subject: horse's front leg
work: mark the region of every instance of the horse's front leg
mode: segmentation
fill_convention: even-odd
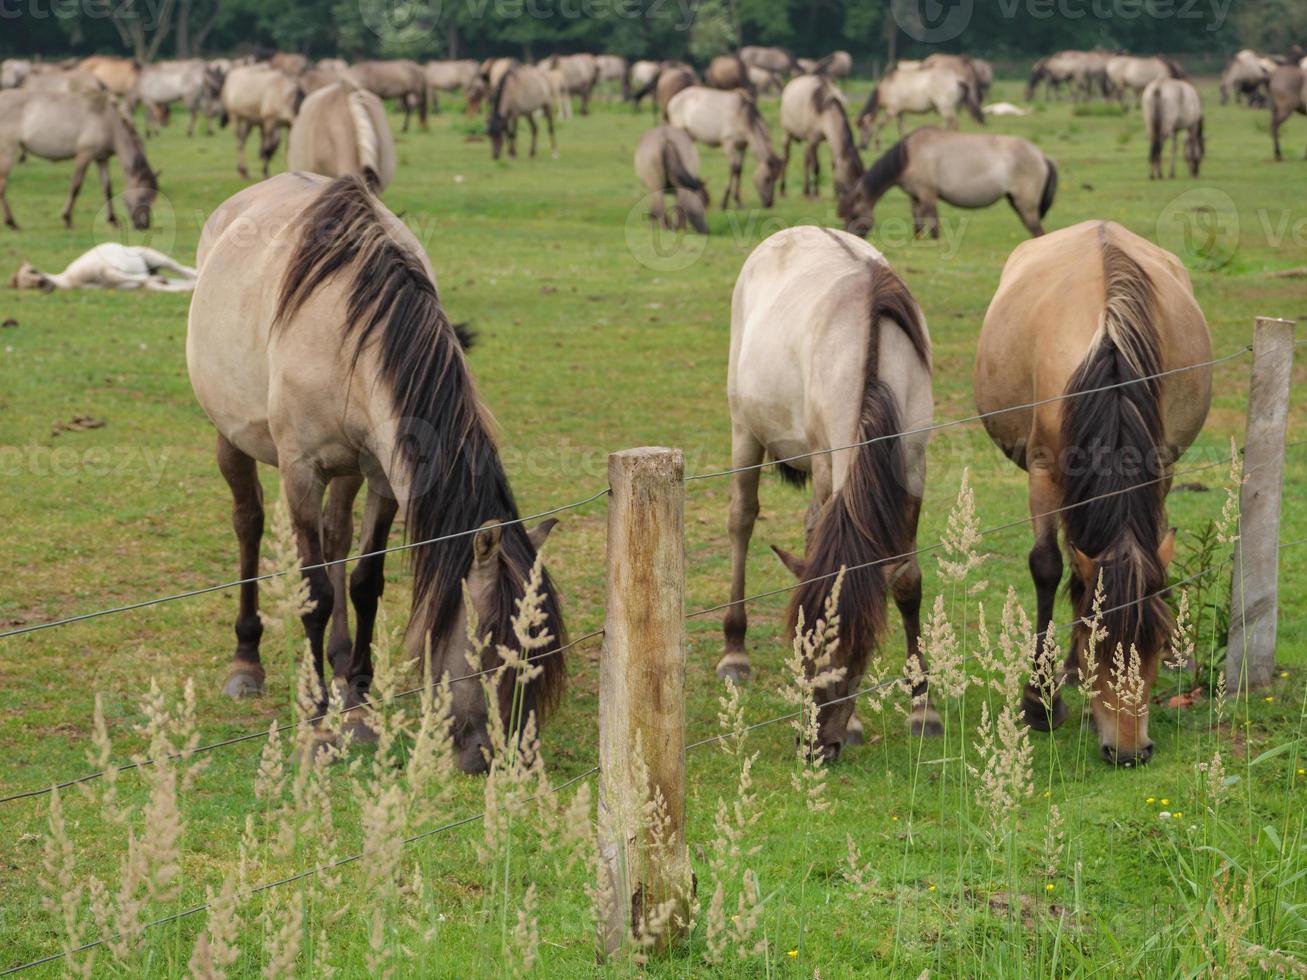
[[[529,157],[534,158],[537,152],[538,132],[538,127],[534,117],[534,112],[526,114],[526,118],[531,130],[531,143]]]
[[[0,211],[3,215],[5,225],[11,229],[19,230],[7,199],[7,184],[9,172],[9,165],[5,162],[0,168]]]
[[[351,649],[345,563],[343,559],[347,556],[353,537],[353,503],[363,483],[363,477],[336,477],[330,483],[324,516],[323,531],[325,559],[332,563],[327,570],[332,585],[334,601],[327,644],[327,657],[333,671],[333,683],[344,686]]]
[[[743,154],[738,147],[733,145],[725,147],[730,170],[721,206],[724,211],[729,208],[732,195],[739,181],[743,163]]]
[[[74,171],[65,207],[62,213],[62,217],[65,228],[71,228],[73,207],[84,180],[86,171],[92,161],[89,155],[79,154],[76,159]],[[111,214],[111,223],[116,224],[112,218]]]
[[[258,592],[259,552],[264,526],[263,494],[254,459],[239,450],[220,434],[217,440],[217,463],[233,495],[232,521],[239,548],[239,609],[235,625],[237,640],[236,651],[223,687],[223,693],[232,697],[264,694],[266,674],[260,660],[259,646],[264,627],[259,612]]]
[[[1024,691],[1023,710],[1025,719],[1031,727],[1041,731],[1051,731],[1065,720],[1067,709],[1057,689],[1050,690],[1035,683],[1035,678],[1055,678],[1055,665],[1043,662],[1046,631],[1051,628],[1057,589],[1062,579],[1063,561],[1057,538],[1057,520],[1054,513],[1062,503],[1053,460],[1038,450],[1032,450],[1029,472],[1029,504],[1035,543],[1029,555],[1029,566],[1036,590],[1037,603],[1035,665]]]
[[[235,135],[237,146],[237,166],[238,174],[244,179],[249,180],[249,174],[245,159],[245,150],[251,127],[250,121],[238,117],[235,128]]]
[[[108,223],[114,227],[118,227],[118,221],[114,212],[111,173],[107,160],[98,160],[97,164],[102,191],[105,201]]]
[[[1172,135],[1172,151],[1169,176],[1171,180],[1176,178],[1176,166],[1179,144],[1179,129],[1177,126]]]
[[[372,643],[380,599],[384,591],[384,573],[385,555],[378,553],[385,549],[398,504],[391,495],[374,491],[370,487],[366,501],[359,543],[360,558],[350,576],[349,593],[356,615],[355,638],[346,673],[346,708],[354,707],[366,702],[373,674]],[[357,740],[375,740],[375,731],[359,720],[357,724],[352,720],[349,727]],[[439,678],[431,676],[430,665],[423,663],[422,677],[425,683],[437,683]]]
[[[942,722],[929,697],[929,668],[920,644],[920,610],[922,602],[922,574],[917,557],[913,555],[897,566],[889,577],[889,584],[904,627],[909,676],[913,679],[912,692],[912,706],[909,716],[909,726],[912,734],[920,736],[937,736],[943,733]],[[911,533],[908,540],[915,544],[921,506],[920,497],[908,496],[905,501],[907,527]],[[925,482],[923,470],[919,482]]]
[[[794,137],[787,131],[782,158],[782,168],[780,184],[780,190],[781,196],[786,196],[787,186],[788,166]],[[805,175],[805,191],[806,189],[806,173]]]
[[[820,140],[811,140],[807,152],[807,160],[805,164],[805,173],[810,170],[812,175],[811,192],[807,188],[805,179],[805,194],[815,197],[820,195],[820,165],[819,152]]]
[[[265,179],[269,176],[271,159],[275,156],[281,140],[281,126],[274,123],[263,128],[263,137],[261,141],[260,154],[262,165],[262,172]]]
[[[551,159],[558,159],[558,153],[552,108],[547,106],[544,110],[546,124],[551,146]]]
[[[731,581],[730,602],[723,620],[724,652],[716,668],[719,677],[741,683],[750,677],[751,669],[745,642],[747,630],[747,612],[744,601],[748,547],[759,511],[758,494],[760,471],[757,467],[764,459],[764,448],[747,429],[735,425],[732,436],[732,467],[754,467],[734,473],[731,478],[730,503],[728,526],[731,548]]]

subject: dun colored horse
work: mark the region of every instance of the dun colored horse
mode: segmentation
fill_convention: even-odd
[[[721,146],[726,152],[730,165],[730,175],[722,201],[723,209],[727,208],[733,195],[737,207],[741,207],[740,180],[746,150],[752,150],[759,161],[754,176],[754,183],[764,207],[772,207],[776,181],[783,175],[783,162],[775,153],[766,123],[751,99],[741,91],[722,91],[696,86],[678,92],[667,105],[667,119],[670,124],[684,130],[697,141],[712,146]]]
[[[1231,58],[1224,68],[1220,85],[1220,102],[1224,105],[1233,97],[1236,102],[1245,101],[1249,106],[1264,105],[1271,74],[1274,69],[1274,63],[1260,57],[1251,49],[1243,49]]]
[[[1123,107],[1129,107],[1128,93],[1133,92],[1137,99],[1141,99],[1143,92],[1152,81],[1168,78],[1183,79],[1187,76],[1183,69],[1176,61],[1162,56],[1144,57],[1123,55],[1110,58],[1107,63],[1107,75],[1110,87],[1118,96]]]
[[[158,194],[157,173],[150,168],[141,139],[131,123],[107,94],[65,94],[34,92],[20,89],[0,91],[0,210],[8,227],[18,229],[5,194],[10,171],[15,163],[29,154],[53,161],[74,160],[74,172],[62,216],[65,227],[71,227],[73,207],[91,162],[97,164],[109,223],[117,226],[108,158],[116,154],[128,182],[123,198],[134,227],[141,231],[149,227],[153,202]]]
[[[492,97],[487,131],[492,140],[492,158],[499,160],[506,137],[510,157],[516,157],[516,142],[518,119],[525,118],[531,129],[530,157],[534,157],[537,149],[538,129],[534,116],[537,111],[542,112],[545,118],[550,139],[552,153],[557,156],[557,148],[553,116],[553,88],[544,70],[531,66],[517,66],[508,69],[499,80]]]
[[[941,67],[906,68],[901,66],[885,76],[871,93],[857,120],[862,136],[861,145],[865,149],[874,136],[878,149],[880,145],[880,132],[888,119],[896,121],[900,137],[904,136],[903,115],[907,113],[921,113],[938,112],[948,129],[958,129],[958,107],[965,107],[975,120],[983,125],[985,118],[972,83],[949,68]]]
[[[407,640],[411,656],[422,659],[429,679],[452,678],[453,735],[462,769],[484,772],[488,714],[482,690],[470,676],[464,587],[482,633],[494,644],[515,645],[510,622],[551,521],[527,533],[519,517],[487,413],[477,393],[460,342],[441,305],[429,261],[408,229],[376,200],[357,176],[334,180],[294,172],[245,189],[219,208],[204,227],[198,254],[199,276],[190,312],[186,357],[195,394],[218,431],[218,464],[232,491],[242,579],[257,575],[264,510],[257,463],[278,466],[313,606],[302,619],[321,676],[325,645],[337,680],[348,685],[349,703],[357,703],[371,680],[371,639],[384,579],[384,554],[392,522],[402,506],[412,547],[413,595]],[[522,717],[555,703],[563,681],[565,633],[557,593],[544,576],[542,673],[527,685]],[[224,691],[235,696],[263,691],[257,582],[241,585],[236,654]],[[342,560],[351,548],[353,500],[365,482],[368,488],[357,563],[347,585]],[[498,692],[497,710],[508,721],[512,678]],[[346,600],[353,600],[358,624],[351,642]]]
[[[1211,368],[1209,330],[1183,265],[1175,256],[1111,222],[1086,222],[1019,245],[1009,258],[982,327],[974,375],[976,402],[992,440],[1029,475],[1029,501],[1035,544],[1028,558],[1037,593],[1037,628],[1050,629],[1064,562],[1057,540],[1060,521],[1072,560],[1070,592],[1076,618],[1067,670],[1089,689],[1101,752],[1110,763],[1130,765],[1147,761],[1154,747],[1148,737],[1148,696],[1173,625],[1163,597],[1175,534],[1167,529],[1165,505],[1174,463],[1201,431],[1210,404]],[[1024,714],[1031,726],[1045,731],[1062,723],[1068,711],[1058,692],[1032,682],[1026,686]],[[1087,638],[1096,590],[1101,589],[1103,641],[1096,643],[1091,664]],[[1032,677],[1055,677],[1056,665],[1040,662]]]
[[[709,199],[706,186],[699,178],[699,156],[694,143],[684,131],[664,124],[643,134],[636,147],[634,159],[636,175],[651,193],[651,218],[667,227],[680,229],[688,222],[700,235],[709,233],[704,214]],[[664,193],[672,193],[676,201],[673,219],[666,214]]]
[[[1056,165],[1029,141],[1009,135],[957,133],[930,128],[917,129],[885,153],[840,202],[839,213],[848,231],[864,236],[874,227],[874,207],[890,187],[899,186],[911,199],[916,233],[940,237],[938,206],[940,200],[962,208],[984,208],[1006,197],[1032,235],[1043,235],[1042,221],[1055,199],[1058,175]]]
[[[1145,126],[1150,138],[1150,179],[1162,179],[1162,154],[1165,141],[1170,138],[1173,143],[1169,177],[1176,177],[1176,160],[1180,131],[1186,132],[1185,156],[1191,176],[1197,178],[1205,152],[1204,126],[1202,100],[1197,88],[1189,82],[1181,79],[1166,78],[1153,81],[1145,88],[1142,98]]]
[[[381,98],[346,80],[319,90],[306,98],[289,133],[287,158],[288,168],[335,177],[351,174],[360,175],[375,193],[384,190],[393,180],[396,168],[396,151]]]
[[[225,126],[229,120],[235,120],[238,172],[244,178],[250,178],[245,161],[245,145],[251,131],[256,128],[260,134],[260,156],[264,177],[268,175],[272,158],[280,145],[282,129],[292,125],[305,97],[301,80],[262,63],[235,67],[227,73],[221,94],[222,112],[221,123]]]
[[[720,676],[741,680],[751,672],[746,646],[745,573],[749,543],[757,517],[760,468],[770,456],[784,480],[799,486],[811,479],[814,491],[806,517],[806,550],[802,559],[776,548],[777,554],[802,583],[791,595],[787,629],[792,636],[800,614],[809,628],[818,621],[841,568],[845,575],[839,601],[839,642],[831,666],[845,669],[845,678],[817,692],[821,749],[830,760],[861,727],[852,721],[854,702],[846,697],[859,689],[864,669],[885,628],[886,590],[892,591],[905,625],[907,656],[920,664],[910,721],[914,733],[941,732],[940,720],[926,698],[925,666],[919,646],[922,572],[913,553],[925,473],[926,434],[919,431],[933,421],[931,348],[923,314],[904,283],[870,243],[837,230],[806,226],[782,230],[759,245],[745,262],[732,297],[728,388],[732,433],[732,476],[729,525],[732,569],[731,604],[724,620],[725,652],[716,670]]]
[[[756,95],[756,90],[749,72],[749,66],[737,55],[721,55],[712,59],[704,75],[704,82],[710,87],[725,91],[740,89],[752,96]]]
[[[367,61],[358,63],[349,69],[348,76],[363,88],[383,99],[394,99],[403,110],[405,115],[402,131],[408,132],[413,109],[416,105],[422,130],[428,130],[428,85],[426,73],[417,63],[410,60],[401,59],[392,61]]]
[[[1286,65],[1278,67],[1271,77],[1269,88],[1271,107],[1271,130],[1273,139],[1275,160],[1279,161],[1283,160],[1280,142],[1280,130],[1285,121],[1294,113],[1307,114],[1307,70],[1295,65]]]
[[[555,55],[545,60],[540,66],[545,69],[556,69],[562,72],[568,93],[577,95],[580,100],[580,112],[583,116],[588,115],[590,98],[598,79],[599,66],[595,56],[588,54],[575,54],[562,56]]]
[[[60,273],[44,273],[26,261],[10,281],[11,288],[39,290],[43,292],[79,289],[140,289],[165,292],[184,292],[192,290],[197,270],[182,265],[163,253],[145,246],[127,246],[117,243],[101,243],[72,262]],[[163,275],[165,271],[175,274],[176,279]]]
[[[863,165],[846,115],[843,95],[824,76],[809,74],[795,77],[786,86],[782,94],[780,112],[781,124],[786,136],[783,158],[781,192],[785,193],[788,164],[792,143],[807,142],[804,162],[803,194],[815,196],[819,193],[820,171],[818,149],[823,140],[830,145],[837,197],[847,192],[863,175]]]
[[[135,89],[135,98],[146,106],[147,133],[157,132],[160,124],[167,118],[171,106],[179,101],[191,113],[186,135],[193,136],[198,117],[203,113],[207,133],[212,134],[212,115],[216,114],[216,108],[223,81],[222,73],[213,69],[202,58],[151,64],[141,70]]]

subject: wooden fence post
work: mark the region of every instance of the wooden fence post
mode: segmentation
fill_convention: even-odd
[[[1227,688],[1231,693],[1270,684],[1275,664],[1279,544],[1285,441],[1293,361],[1295,326],[1293,321],[1259,317],[1256,321],[1244,451],[1244,480],[1240,494],[1240,534],[1235,551],[1226,675]]]
[[[685,835],[685,627],[684,460],[681,450],[642,447],[609,455],[609,503],[605,635],[600,664],[599,709],[600,792],[599,797],[600,898],[599,955],[616,955],[650,918],[658,921],[660,932],[641,941],[663,948],[681,933],[691,892],[691,874]],[[650,801],[662,800],[655,827],[649,823]]]

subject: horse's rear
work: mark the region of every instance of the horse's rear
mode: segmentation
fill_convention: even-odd
[[[791,460],[777,466],[789,482],[813,482],[805,557],[781,556],[803,583],[793,594],[789,622],[792,630],[801,611],[808,627],[820,619],[837,574],[846,569],[840,600],[840,644],[833,666],[846,668],[846,677],[818,693],[822,747],[830,757],[838,753],[855,705],[843,697],[855,691],[884,626],[887,587],[891,588],[904,618],[909,658],[916,658],[921,575],[912,553],[924,477],[926,433],[894,438],[898,433],[928,426],[933,410],[929,341],[922,313],[904,284],[873,246],[844,232],[808,226],[784,230],[763,242],[744,264],[733,294],[728,387],[732,432],[732,476],[730,524],[732,567],[731,607],[724,620],[725,648],[717,673],[738,678],[750,670],[744,642],[748,618],[742,601],[747,548],[757,514],[758,468],[766,457]],[[923,668],[911,719],[915,731],[935,731],[938,719],[926,701]]]
[[[1093,710],[1104,755],[1115,763],[1143,762],[1152,752],[1147,733],[1147,697],[1171,624],[1161,594],[1173,545],[1164,514],[1173,463],[1200,433],[1210,403],[1210,367],[1193,367],[1210,360],[1210,336],[1184,267],[1175,256],[1113,223],[1087,222],[1020,244],[1008,260],[981,332],[975,370],[975,398],[992,440],[1029,474],[1029,501],[1035,540],[1029,559],[1038,597],[1037,628],[1049,627],[1064,566],[1058,543],[1059,516],[1073,559],[1071,591],[1076,617],[1090,617],[1095,590],[1102,582],[1105,638],[1090,655],[1083,621],[1074,630],[1072,658],[1093,693]],[[1067,711],[1055,691],[1028,684],[1025,705],[1027,721],[1044,730],[1061,723]],[[1054,667],[1044,664],[1039,676],[1054,676]],[[1108,684],[1112,668],[1120,667],[1116,684]]]
[[[378,97],[346,80],[319,90],[306,99],[291,129],[288,141],[287,163],[290,170],[301,170],[333,177],[355,174],[361,176],[375,192],[384,190],[393,179],[396,168],[394,141],[387,122],[383,105]]]

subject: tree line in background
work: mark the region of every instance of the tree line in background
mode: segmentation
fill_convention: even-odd
[[[558,51],[610,52],[631,57],[686,57],[699,62],[742,44],[782,45],[799,56],[818,56],[836,49],[849,50],[861,72],[899,57],[964,50],[996,60],[1024,61],[1063,48],[1226,55],[1243,46],[1274,53],[1307,39],[1307,4],[1301,0],[0,0],[0,54],[56,56],[120,52],[143,60],[284,50],[315,56],[444,58],[513,55],[533,59]],[[937,18],[971,7],[966,29],[957,37],[934,45],[920,42],[901,27],[918,3],[931,5]]]

